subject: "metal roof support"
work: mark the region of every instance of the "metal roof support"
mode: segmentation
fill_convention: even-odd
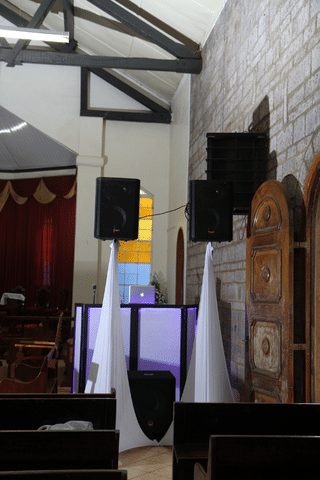
[[[140,70],[163,71],[185,73],[200,73],[202,65],[201,59],[186,59],[164,60],[159,59],[112,57],[53,52],[49,52],[37,50],[28,50],[21,50],[16,57],[16,64],[27,63],[54,65],[77,66],[91,68],[104,68],[125,69]],[[0,48],[0,61],[9,62],[12,54],[12,49]]]
[[[116,120],[125,121],[146,122],[170,124],[171,120],[171,114],[170,110],[163,107],[155,102],[103,69],[93,69],[81,68],[81,105],[80,116],[102,117],[106,120]],[[146,107],[150,109],[150,111],[122,111],[95,109],[88,108],[89,87],[88,86],[90,73],[93,73],[103,80],[107,82]]]
[[[43,0],[34,15],[28,23],[27,28],[36,28],[40,27],[56,0]],[[11,55],[7,65],[12,67],[15,65],[15,61],[20,51],[29,44],[29,41],[19,40],[11,51]]]
[[[178,58],[200,58],[200,52],[192,53],[179,43],[175,42],[142,20],[111,0],[87,0],[91,3],[110,15],[117,19],[123,24],[129,27],[153,43],[154,43],[174,56]]]

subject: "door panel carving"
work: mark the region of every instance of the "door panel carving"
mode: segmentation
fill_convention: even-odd
[[[288,195],[285,188],[279,181],[268,181],[259,187],[252,201],[251,215],[252,221],[247,242],[247,315],[249,338],[249,352],[251,388],[250,400],[257,402],[293,402],[293,357],[290,347],[293,335],[293,229],[292,212]]]

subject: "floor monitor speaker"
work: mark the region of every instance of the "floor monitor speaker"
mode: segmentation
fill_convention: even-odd
[[[133,404],[137,418],[141,428],[147,437],[151,439],[161,440],[170,426],[173,418],[173,404],[175,400],[175,376],[169,371],[128,371],[129,382]]]
[[[232,182],[218,182],[210,180],[191,180],[189,187],[189,239],[194,242],[201,241],[231,241],[233,237],[233,213]]]
[[[126,240],[134,240],[138,238],[139,203],[140,197],[140,180],[136,179],[118,178],[98,177],[96,181],[95,218],[94,237],[103,240],[113,239]]]

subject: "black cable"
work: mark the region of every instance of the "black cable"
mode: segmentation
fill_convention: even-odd
[[[139,220],[144,218],[148,218],[156,216],[158,216],[173,212],[179,210],[179,209],[187,207],[187,203],[186,205],[181,206],[171,210],[160,213],[150,215],[142,216],[144,217],[139,217]]]

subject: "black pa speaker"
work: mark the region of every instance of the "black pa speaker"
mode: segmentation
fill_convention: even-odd
[[[141,428],[147,437],[151,439],[161,440],[170,426],[173,419],[173,404],[175,400],[175,376],[169,371],[129,371],[128,376],[133,404],[136,415]]]
[[[94,237],[103,240],[111,239],[128,240],[134,240],[138,238],[139,203],[140,197],[140,180],[136,179],[98,177],[96,181],[95,223],[94,230]]]
[[[189,183],[189,239],[194,242],[199,241],[231,241],[233,237],[233,207],[232,186],[232,182],[219,182],[208,180],[191,180]]]

